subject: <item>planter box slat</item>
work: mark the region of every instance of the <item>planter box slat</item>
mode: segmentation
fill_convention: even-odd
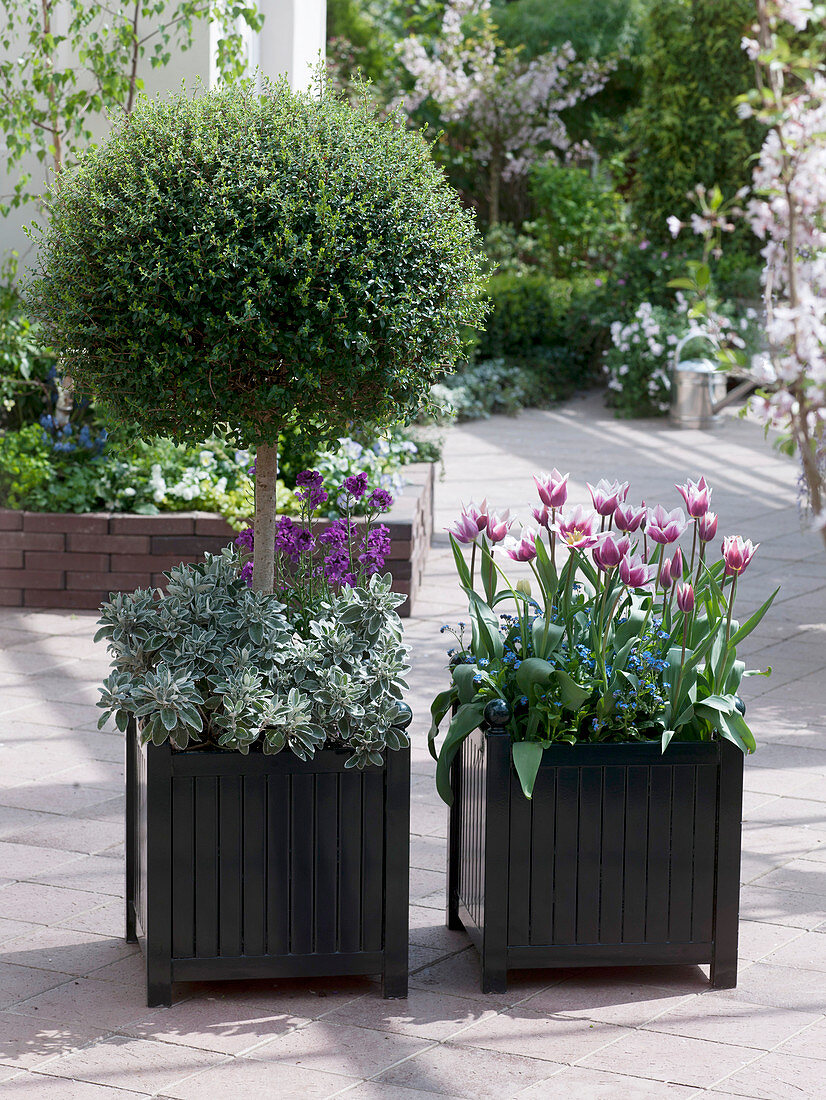
[[[448,925],[463,925],[482,956],[483,991],[504,990],[507,967],[712,963],[712,985],[729,988],[735,983],[743,758],[739,750],[727,742],[673,744],[664,755],[658,744],[558,746],[545,751],[530,802],[525,799],[511,763],[510,736],[498,731],[477,730],[465,740],[453,768],[454,799],[449,832]]]
[[[409,807],[409,749],[389,754],[385,766],[344,770],[345,752],[321,749],[310,763],[285,752],[272,756],[214,751],[183,753],[171,751],[170,746],[141,746],[133,724],[127,735],[127,935],[141,940],[146,954],[149,1003],[169,1003],[173,980],[382,973],[386,996],[405,996],[407,984],[407,918]]]
[[[310,977],[365,975],[381,973],[383,964],[384,952],[371,952],[296,955],[231,958],[214,958],[210,963],[212,978],[223,980],[250,980],[270,978]],[[203,980],[203,966],[198,959],[173,960],[172,973],[174,981]]]

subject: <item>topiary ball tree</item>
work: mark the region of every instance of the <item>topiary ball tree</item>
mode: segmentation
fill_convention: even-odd
[[[482,322],[481,263],[476,228],[430,155],[426,142],[396,117],[380,117],[365,97],[354,107],[325,88],[296,93],[283,80],[256,91],[249,81],[199,95],[143,101],[54,188],[29,296],[30,308],[44,326],[44,340],[60,352],[66,372],[104,406],[113,421],[182,441],[204,439],[216,426],[229,425],[245,444],[257,447],[254,589],[272,592],[278,432],[286,426],[311,422],[332,434],[354,419],[386,423],[409,418],[434,380],[450,369],[462,350],[463,326]]]

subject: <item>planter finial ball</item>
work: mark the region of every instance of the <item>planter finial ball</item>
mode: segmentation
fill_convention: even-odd
[[[510,720],[511,716],[511,710],[507,702],[502,699],[492,699],[486,706],[483,713],[484,719],[488,726],[495,728],[504,728]]]
[[[405,729],[411,724],[413,717],[413,713],[411,707],[407,704],[403,702],[397,702],[396,705],[398,714],[396,719],[393,723],[394,727]]]
[[[739,695],[735,695],[735,707],[738,712],[744,717],[746,712],[746,707],[745,703]]]

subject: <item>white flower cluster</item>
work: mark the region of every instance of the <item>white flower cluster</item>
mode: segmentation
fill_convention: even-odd
[[[490,0],[448,0],[437,44],[429,51],[422,39],[411,35],[399,47],[401,59],[417,83],[405,102],[410,110],[430,97],[439,105],[445,121],[466,123],[471,134],[470,153],[481,163],[490,164],[495,158],[501,160],[501,175],[505,181],[523,175],[547,145],[564,153],[570,143],[560,112],[603,89],[612,66],[591,61],[577,64],[575,51],[569,43],[527,62],[518,50],[498,49],[495,28],[490,15]],[[470,14],[482,17],[479,26],[466,36],[462,21]]]
[[[671,386],[670,371],[673,346],[677,343],[677,337],[665,320],[664,311],[648,302],[642,302],[637,308],[632,320],[624,324],[618,320],[612,323],[610,330],[613,347],[606,352],[606,369],[609,389],[621,394],[631,382],[646,393],[651,404],[662,413],[668,410]]]

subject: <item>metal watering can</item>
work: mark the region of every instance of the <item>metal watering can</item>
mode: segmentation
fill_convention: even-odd
[[[699,329],[692,329],[676,344],[672,377],[670,418],[675,427],[705,430],[719,426],[722,422],[719,412],[754,388],[754,383],[749,380],[744,381],[727,393],[727,375],[717,369],[717,364],[708,358],[681,360],[681,352],[688,342],[700,338],[705,340],[716,350],[716,343],[709,333]]]

